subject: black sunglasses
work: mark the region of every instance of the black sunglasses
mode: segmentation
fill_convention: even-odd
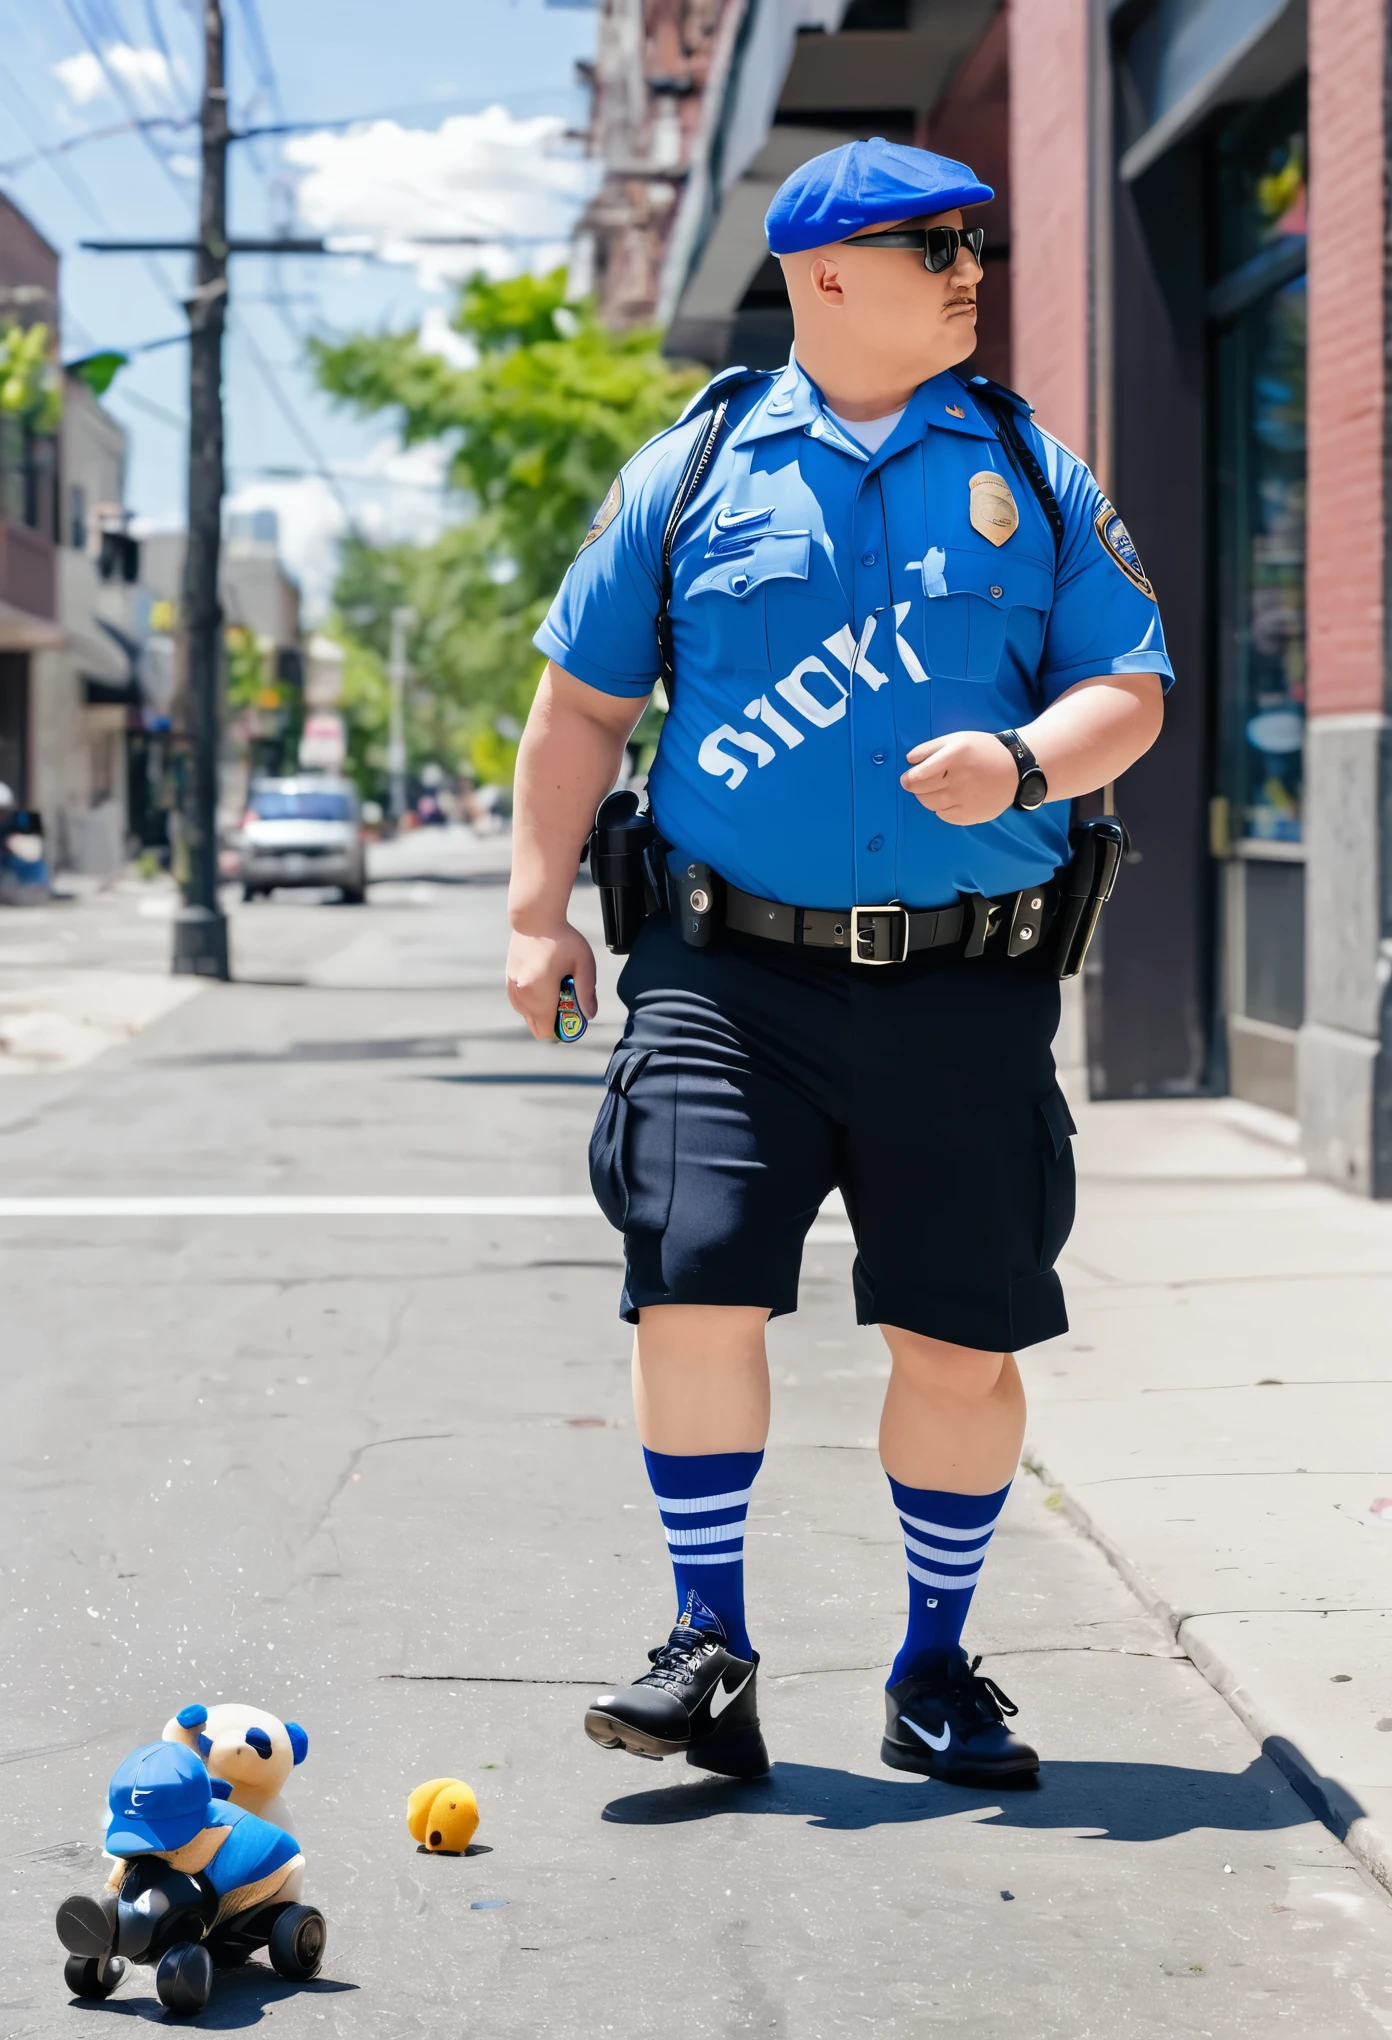
[[[849,237],[843,245],[912,249],[922,250],[925,269],[933,273],[941,273],[953,267],[964,244],[980,266],[987,232],[981,227],[963,229],[947,226],[932,226],[925,228],[892,230]]]

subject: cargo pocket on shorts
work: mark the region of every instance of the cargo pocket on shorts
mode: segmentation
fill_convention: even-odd
[[[1077,1129],[1061,1089],[1056,1086],[1036,1107],[1037,1141],[1042,1182],[1040,1238],[1040,1272],[1052,1269],[1070,1234],[1074,1220],[1076,1196],[1075,1171],[1071,1137]]]
[[[615,1229],[660,1232],[665,1229],[673,1195],[675,1155],[675,1105],[678,1064],[673,1057],[621,1044],[611,1059],[604,1096],[591,1139],[589,1153],[591,1186],[601,1210]]]

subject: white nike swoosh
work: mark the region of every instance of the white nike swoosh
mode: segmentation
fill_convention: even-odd
[[[710,1694],[709,1709],[711,1721],[716,1720],[743,1690],[753,1676],[753,1667],[736,1688],[728,1690],[719,1684]]]
[[[946,1723],[940,1737],[933,1735],[909,1718],[901,1715],[901,1722],[916,1733],[928,1746],[939,1752],[946,1750],[951,1740],[951,1731],[950,1724]]]
[[[767,522],[774,515],[774,506],[739,510],[723,506],[715,514],[714,527],[718,532],[727,533],[743,529],[757,523]]]

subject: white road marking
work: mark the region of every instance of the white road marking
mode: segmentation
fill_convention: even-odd
[[[0,1219],[157,1218],[181,1219],[293,1217],[408,1217],[597,1219],[603,1216],[590,1195],[476,1196],[356,1196],[270,1195],[152,1195],[18,1196],[0,1197]],[[839,1200],[829,1200],[815,1230],[819,1244],[851,1238]]]

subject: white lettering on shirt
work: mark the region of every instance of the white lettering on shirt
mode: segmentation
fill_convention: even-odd
[[[753,753],[760,768],[771,762],[776,755],[774,748],[762,738],[750,732],[741,732],[726,723],[703,739],[698,755],[698,762],[705,771],[715,776],[727,776],[728,787],[733,790],[741,784],[747,775],[748,767],[742,760],[728,755],[721,747],[722,743],[733,744]]]

